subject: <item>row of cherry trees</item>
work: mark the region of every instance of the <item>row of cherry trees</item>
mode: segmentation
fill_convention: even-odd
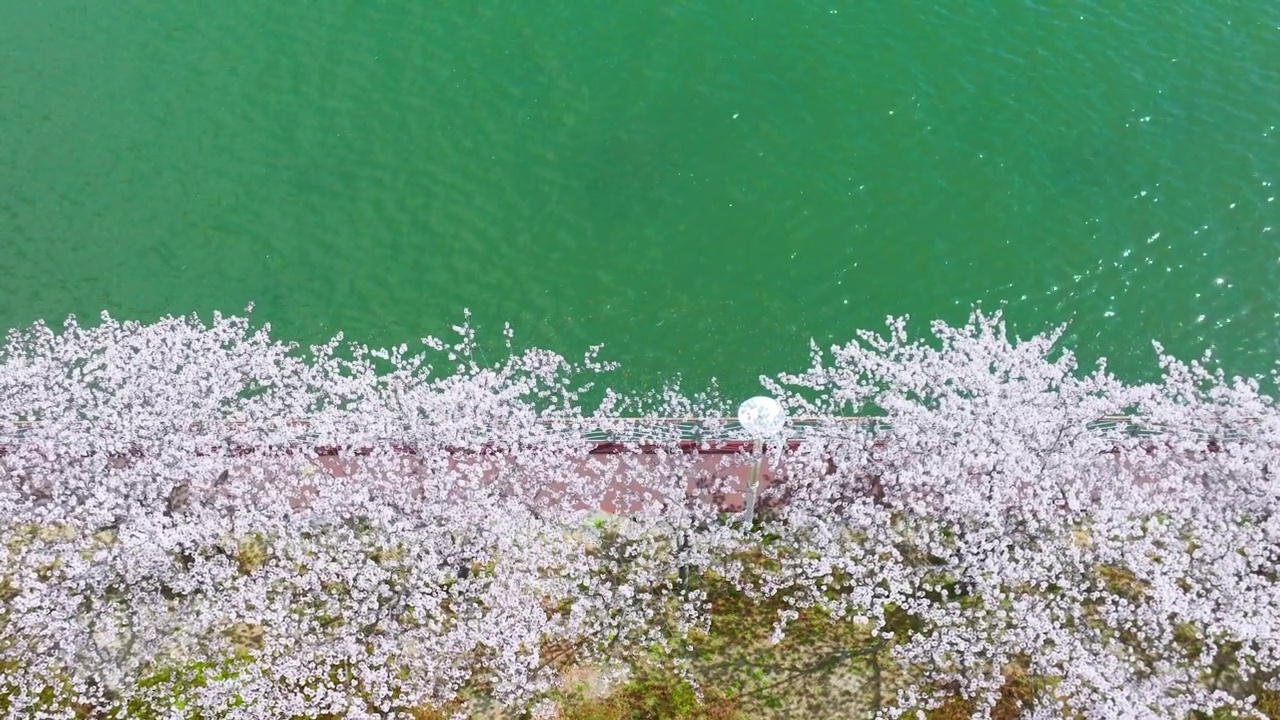
[[[777,508],[750,527],[725,522],[714,507],[685,495],[693,458],[676,450],[676,436],[644,465],[618,460],[590,478],[576,470],[586,428],[608,428],[622,416],[703,416],[722,429],[728,408],[714,393],[685,398],[675,386],[642,398],[606,391],[597,409],[580,407],[599,375],[616,369],[592,348],[577,364],[541,349],[515,353],[494,367],[476,363],[474,330],[464,323],[454,344],[424,338],[429,355],[351,345],[340,355],[342,335],[303,354],[241,318],[167,318],[149,325],[116,322],[11,331],[0,359],[0,531],[7,555],[0,587],[0,696],[13,717],[54,717],[53,708],[180,706],[218,717],[263,719],[326,711],[387,718],[424,704],[446,705],[469,686],[541,712],[556,679],[546,649],[571,643],[586,663],[623,647],[666,647],[674,659],[688,634],[709,629],[707,592],[688,578],[720,577],[752,597],[784,599],[774,638],[807,608],[866,626],[887,644],[906,681],[885,706],[928,708],[955,694],[975,699],[979,715],[994,705],[1012,667],[1040,681],[1026,717],[1181,718],[1195,710],[1257,708],[1280,670],[1276,462],[1280,415],[1256,382],[1172,359],[1156,344],[1163,381],[1129,386],[1099,367],[1082,373],[1070,352],[1056,347],[1062,328],[1026,340],[1010,339],[1000,315],[974,311],[962,328],[935,322],[931,338],[911,340],[904,318],[824,355],[815,345],[809,371],[760,380],[791,414],[820,418],[797,451],[772,443],[769,461],[786,480],[761,499]],[[642,485],[641,510],[604,539],[584,518],[620,479]],[[354,475],[335,474],[300,447],[374,447]],[[854,429],[840,417],[872,410],[889,426],[877,435]],[[1117,412],[1134,415],[1148,432],[1092,422]],[[415,449],[411,457],[389,449],[388,438]],[[248,458],[229,451],[234,445],[263,449]]]

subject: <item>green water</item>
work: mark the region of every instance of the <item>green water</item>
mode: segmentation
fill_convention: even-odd
[[[217,3],[56,1],[0,3],[0,328],[109,310],[117,317],[150,320],[167,313],[240,312],[249,300],[281,338],[316,343],[338,331],[377,346],[447,333],[468,306],[482,334],[498,340],[504,319],[516,327],[516,341],[576,355],[595,342],[628,370],[618,384],[636,390],[679,372],[695,388],[716,375],[730,396],[754,392],[758,374],[803,369],[810,336],[826,346],[893,315],[962,322],[971,303],[1000,304],[1023,335],[1072,320],[1068,341],[1086,361],[1105,354],[1116,371],[1137,377],[1154,365],[1151,337],[1188,356],[1212,344],[1232,372],[1266,373],[1280,352],[1280,5],[1271,0],[1226,0],[1217,3],[975,2],[499,2],[492,0],[223,0]]]

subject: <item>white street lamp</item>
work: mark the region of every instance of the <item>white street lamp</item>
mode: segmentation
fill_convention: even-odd
[[[787,418],[785,411],[775,399],[765,396],[756,396],[747,400],[740,405],[738,412],[738,419],[742,427],[754,440],[753,454],[755,459],[744,501],[745,508],[744,512],[745,526],[748,531],[752,527],[757,490],[762,462],[761,453],[764,440],[779,438],[785,426]]]

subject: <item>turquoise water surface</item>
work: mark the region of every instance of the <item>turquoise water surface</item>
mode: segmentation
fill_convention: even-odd
[[[596,342],[627,370],[615,382],[636,390],[680,372],[696,388],[715,375],[733,397],[754,393],[757,376],[804,368],[810,336],[826,346],[893,315],[963,322],[972,303],[1008,304],[1008,315],[1023,335],[1071,320],[1068,344],[1136,379],[1154,370],[1153,337],[1184,357],[1214,346],[1230,371],[1257,375],[1272,368],[1280,342],[1280,4],[1258,0],[1199,3],[654,2],[640,3],[369,0],[80,3],[61,1],[0,5],[0,327],[109,310],[115,317],[152,320],[164,314],[240,312],[249,301],[282,339],[316,343],[338,331],[377,346],[448,333],[465,306],[496,346],[509,319],[519,342],[577,355]]]

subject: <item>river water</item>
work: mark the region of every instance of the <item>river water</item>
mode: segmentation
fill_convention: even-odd
[[[223,0],[216,3],[51,1],[0,4],[0,328],[77,315],[153,320],[163,314],[239,313],[250,300],[280,338],[315,344],[337,332],[375,346],[445,335],[467,307],[493,353],[509,320],[517,341],[576,356],[596,342],[625,369],[612,382],[634,391],[680,373],[694,389],[715,376],[731,397],[755,393],[757,375],[804,369],[811,337],[824,347],[897,315],[962,322],[973,304],[1001,307],[1022,336],[1070,321],[1066,342],[1086,363],[1106,355],[1114,371],[1137,380],[1153,376],[1153,337],[1184,357],[1214,346],[1230,373],[1266,374],[1280,346],[1280,6],[1261,0],[1208,3],[988,2],[644,2],[449,0]]]

